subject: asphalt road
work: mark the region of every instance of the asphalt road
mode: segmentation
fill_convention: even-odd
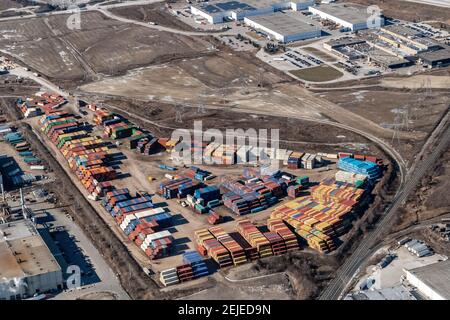
[[[434,164],[443,151],[447,149],[450,142],[450,128],[448,125],[443,133],[439,144],[433,150],[429,156],[419,163],[415,170],[411,171],[404,186],[397,194],[391,204],[387,209],[381,221],[376,227],[376,229],[363,238],[359,246],[337,271],[337,277],[331,281],[329,285],[322,293],[319,299],[324,300],[332,300],[339,299],[349,283],[362,264],[372,253],[372,249],[384,234],[395,219],[395,212],[402,206],[404,202],[417,185],[421,179]],[[431,139],[436,138],[432,136]]]

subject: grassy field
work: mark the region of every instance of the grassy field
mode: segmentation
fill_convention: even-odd
[[[289,71],[293,75],[303,80],[313,82],[325,82],[334,80],[338,79],[343,76],[343,73],[330,66],[319,66],[315,67],[304,69]]]
[[[336,62],[337,60],[336,58],[318,49],[311,47],[306,47],[302,49],[314,55],[327,62]]]

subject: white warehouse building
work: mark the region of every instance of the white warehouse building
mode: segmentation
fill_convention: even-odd
[[[293,10],[295,11],[306,10],[311,6],[315,4],[315,0],[298,0],[294,1],[272,0],[265,0],[225,1],[210,1],[204,4],[195,4],[191,5],[191,13],[202,17],[212,24],[222,23],[227,19],[231,19],[237,21],[243,20],[246,17],[270,14],[277,11],[284,10]]]
[[[62,269],[50,250],[32,223],[28,221],[22,220],[20,221],[0,224],[0,300],[17,300],[26,298],[38,294],[54,290],[61,290],[64,286]]]
[[[450,260],[443,261],[409,270],[404,270],[406,274],[406,280],[413,286],[417,288],[420,293],[430,300],[450,300]]]
[[[358,8],[340,4],[332,4],[330,5],[324,4],[317,7],[310,6],[309,10],[312,14],[317,15],[321,18],[329,20],[343,27],[352,31],[355,31],[367,29],[371,27],[371,15],[366,10],[362,10]],[[375,17],[377,22],[379,22],[379,27],[384,26],[385,20],[381,14]]]
[[[299,19],[299,15],[293,12],[288,12],[284,13],[280,12],[276,12],[268,15],[249,17],[244,18],[244,23],[249,26],[262,31],[273,38],[284,43],[314,38],[321,36],[321,29],[311,25]]]

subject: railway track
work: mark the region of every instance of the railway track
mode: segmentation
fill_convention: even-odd
[[[377,242],[385,233],[392,224],[395,218],[395,213],[403,204],[414,189],[420,180],[434,164],[443,151],[445,151],[450,142],[450,127],[448,126],[447,117],[444,117],[440,125],[435,129],[443,131],[440,141],[427,158],[423,160],[408,173],[407,180],[401,188],[390,205],[386,210],[379,224],[375,226],[375,230],[370,233],[362,240],[360,244],[352,254],[337,271],[337,276],[322,293],[319,299],[324,300],[329,300],[340,299],[348,284],[352,279],[362,264],[373,252],[373,248]],[[432,134],[429,139],[436,140],[438,134]],[[429,146],[428,141],[425,146]]]

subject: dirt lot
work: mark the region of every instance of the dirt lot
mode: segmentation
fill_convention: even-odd
[[[2,0],[0,3],[0,11],[12,8],[21,8],[22,6],[22,5],[15,1],[11,0]]]
[[[408,77],[386,77],[364,80],[359,83],[352,83],[347,86],[341,85],[331,89],[314,90],[316,96],[329,100],[354,113],[370,120],[385,128],[394,128],[396,123],[400,131],[419,134],[423,136],[431,131],[449,105],[450,101],[447,93],[450,87],[450,79],[447,69],[433,71],[430,75],[423,75]],[[405,157],[411,157],[420,149],[421,143],[408,139],[393,139],[393,135],[387,139],[392,141]],[[351,86],[359,86],[355,89],[351,89]]]
[[[194,30],[192,27],[184,23],[170,14],[164,4],[165,3],[156,3],[140,6],[124,7],[114,8],[109,10],[115,14],[126,18],[144,22],[154,22],[160,25],[172,28],[189,31]]]
[[[237,118],[236,112],[220,110],[208,110],[203,114],[198,112],[198,108],[184,109],[182,116],[183,123],[175,123],[176,109],[171,105],[154,103],[142,105],[123,100],[115,100],[105,100],[105,105],[116,107],[112,110],[121,114],[120,110],[131,111],[141,116],[141,119],[124,114],[128,118],[155,133],[165,137],[170,137],[174,129],[179,128],[193,129],[195,120],[201,120],[204,131],[210,128],[222,130],[227,129],[244,129],[253,128],[257,130],[262,129],[279,129],[280,143],[282,147],[287,147],[295,150],[317,152],[318,147],[323,152],[335,152],[343,149],[351,151],[372,153],[380,155],[379,150],[364,138],[351,132],[341,129],[296,119],[287,119],[278,117],[250,114],[239,114]],[[143,120],[148,119],[151,123]]]
[[[449,99],[441,92],[435,92],[427,99],[421,90],[413,90],[377,88],[366,88],[368,89],[354,90],[330,91],[326,93],[320,93],[319,96],[326,98],[359,115],[366,117],[384,127],[392,127],[399,115],[406,114],[399,121],[403,121],[405,116],[409,118],[409,123],[404,125],[404,130],[412,129],[425,132],[429,132],[442,113],[448,107]]]
[[[378,5],[383,10],[385,15],[392,18],[406,20],[415,22],[431,20],[435,21],[450,22],[450,9],[441,7],[422,4],[398,0],[345,0],[339,2],[344,2],[360,4],[368,6],[369,5]]]
[[[297,77],[306,81],[315,82],[325,82],[334,80],[338,79],[343,76],[343,73],[330,66],[319,66],[315,67],[303,69],[290,71],[288,71],[292,74]]]
[[[45,18],[29,19],[20,24],[13,22],[0,22],[0,44],[3,49],[44,75],[57,80],[80,80],[94,78],[99,78],[99,74],[120,74],[127,70],[155,63],[159,63],[179,58],[196,56],[208,52],[208,42],[199,38],[190,38],[185,36],[150,30],[146,28],[119,22],[106,18],[102,14],[95,12],[82,13],[81,30],[73,31],[69,30],[66,25],[67,16],[62,15]]]

